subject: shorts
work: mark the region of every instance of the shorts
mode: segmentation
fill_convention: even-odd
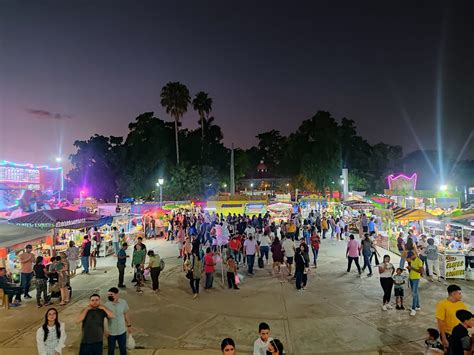
[[[286,260],[289,265],[293,264],[293,257],[287,257],[287,260]]]
[[[395,297],[404,297],[404,290],[403,288],[399,288],[395,287],[394,289]]]

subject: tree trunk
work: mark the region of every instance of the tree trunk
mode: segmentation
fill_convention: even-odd
[[[179,149],[178,132],[178,117],[175,117],[175,135],[176,151],[177,165],[179,165]]]
[[[201,114],[201,122],[202,138],[202,145],[204,142],[204,115]]]

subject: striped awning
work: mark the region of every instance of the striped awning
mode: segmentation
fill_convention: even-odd
[[[393,208],[394,218],[397,221],[417,221],[426,219],[431,218],[434,216],[429,213],[422,210],[416,209],[410,209],[398,207]]]

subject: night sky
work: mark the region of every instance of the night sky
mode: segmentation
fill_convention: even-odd
[[[436,106],[440,102],[444,150],[456,157],[474,128],[474,1],[466,1],[328,1],[127,1],[39,1],[0,0],[0,159],[54,165],[53,158],[59,154],[65,157],[74,151],[72,144],[75,139],[85,139],[96,133],[107,135],[126,135],[128,123],[144,111],[154,111],[159,118],[170,120],[159,104],[160,89],[169,81],[180,81],[188,86],[192,95],[201,90],[209,92],[214,101],[214,117],[223,130],[226,144],[234,143],[245,148],[256,143],[255,134],[277,128],[285,135],[295,130],[303,119],[308,119],[318,110],[330,111],[339,121],[343,116],[355,120],[360,133],[372,143],[383,142],[402,145],[405,154],[420,148],[402,113],[406,113],[422,145],[427,149],[436,149]],[[198,115],[191,110],[184,117],[184,127],[197,127]],[[474,159],[474,137],[462,157]]]

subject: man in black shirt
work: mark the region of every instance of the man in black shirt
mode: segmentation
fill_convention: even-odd
[[[81,311],[77,322],[82,324],[82,335],[79,355],[102,355],[103,351],[104,320],[106,318],[114,318],[113,312],[101,304],[100,296],[97,294],[90,295],[90,297],[88,306]]]
[[[474,326],[474,317],[472,313],[466,310],[458,310],[456,313],[456,317],[460,320],[460,324],[454,327],[451,335],[449,338],[449,344],[448,355],[472,355],[472,340],[469,335],[468,329]]]

